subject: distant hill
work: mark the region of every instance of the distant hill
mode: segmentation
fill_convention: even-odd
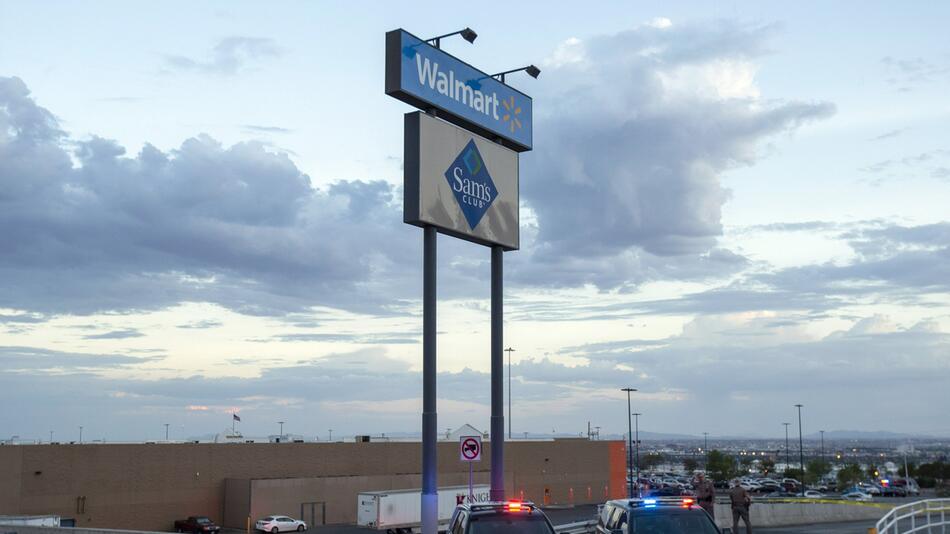
[[[937,439],[933,436],[916,434],[898,433],[880,430],[876,431],[840,430],[826,431],[824,435],[824,440],[853,440],[857,441],[872,440],[890,440],[923,439]],[[812,440],[816,440],[820,439],[820,433],[813,433],[805,436],[806,439]]]

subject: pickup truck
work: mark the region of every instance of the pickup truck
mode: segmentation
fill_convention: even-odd
[[[176,520],[174,524],[176,532],[181,533],[186,532],[196,534],[202,534],[212,532],[218,532],[221,528],[206,516],[190,516],[186,519],[182,520]]]

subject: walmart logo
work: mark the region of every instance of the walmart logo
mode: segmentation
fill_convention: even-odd
[[[504,109],[504,112],[501,118],[506,123],[508,128],[511,133],[514,133],[516,129],[522,129],[522,124],[518,116],[521,114],[522,110],[521,106],[516,106],[514,96],[510,96],[509,99],[502,100],[502,105]]]
[[[446,178],[463,213],[469,225],[470,229],[474,230],[497,196],[498,192],[473,138],[459,154],[445,173]]]

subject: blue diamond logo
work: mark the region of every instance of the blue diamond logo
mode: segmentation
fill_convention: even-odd
[[[473,139],[464,148],[444,174],[471,229],[474,230],[497,196],[498,192],[481,155]]]

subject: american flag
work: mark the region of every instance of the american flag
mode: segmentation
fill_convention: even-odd
[[[241,421],[241,418],[236,414],[232,414],[233,420],[237,421]]]

